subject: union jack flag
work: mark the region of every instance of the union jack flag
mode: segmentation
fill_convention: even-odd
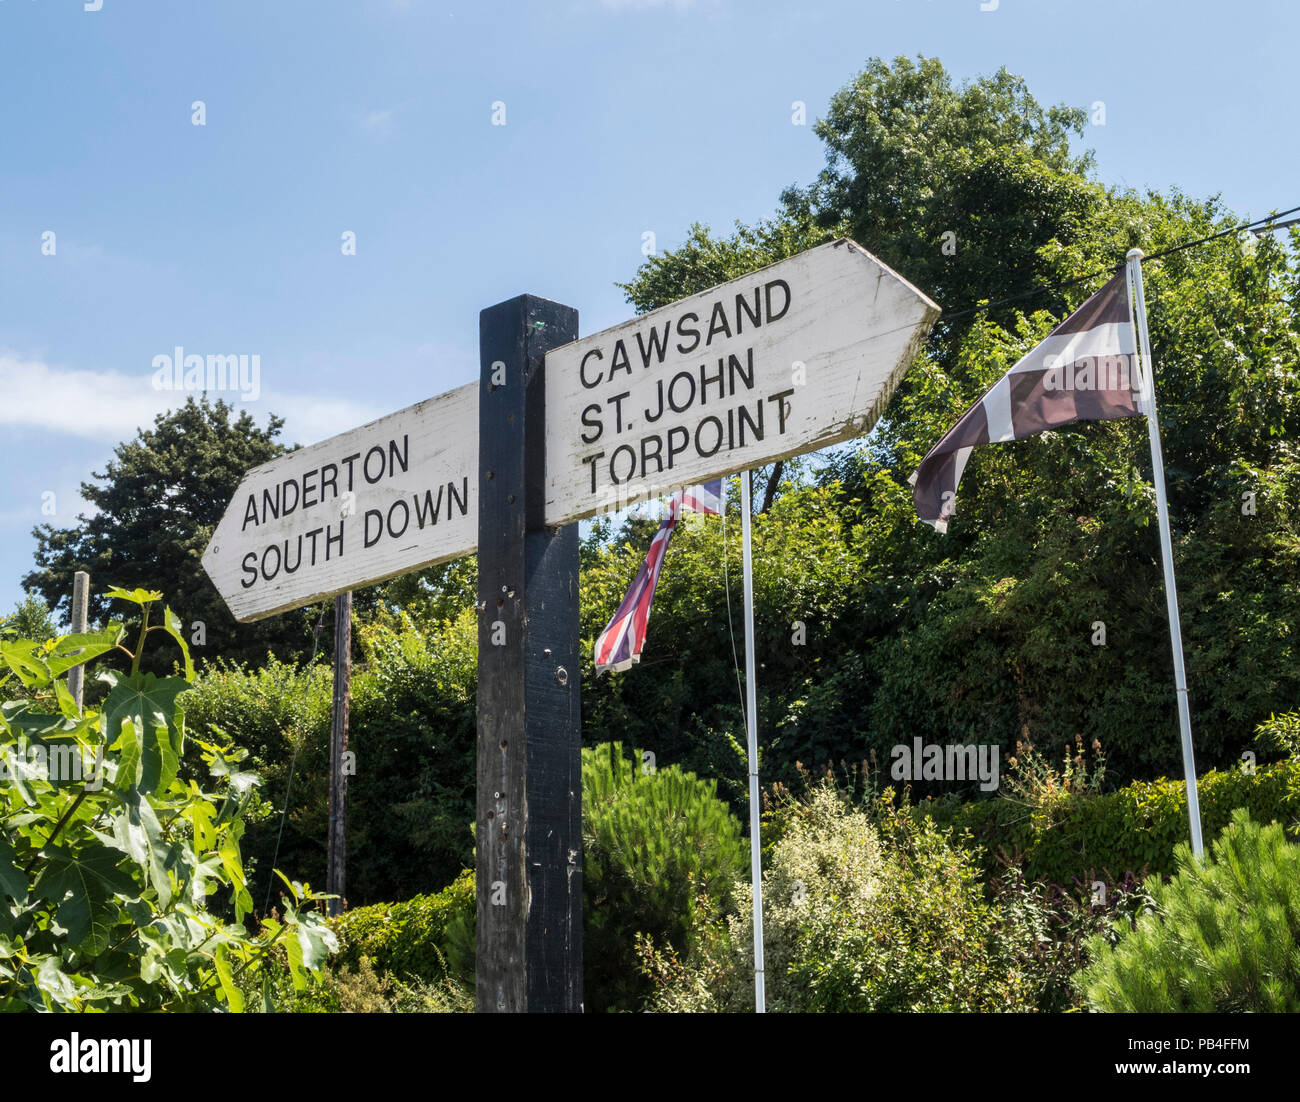
[[[598,675],[609,670],[624,671],[639,661],[645,641],[654,594],[670,538],[685,508],[716,516],[721,513],[722,479],[715,480],[679,491],[672,495],[667,512],[652,541],[646,558],[618,609],[595,643],[594,658]]]

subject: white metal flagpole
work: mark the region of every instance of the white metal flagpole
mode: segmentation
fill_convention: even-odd
[[[1197,859],[1203,855],[1203,845],[1196,773],[1191,732],[1189,707],[1174,570],[1164,470],[1156,403],[1153,362],[1150,347],[1141,263],[1144,253],[1135,247],[1126,254],[1130,310],[1138,338],[1141,360],[1140,374],[1144,412],[1147,416],[1164,572],[1164,579],[1171,639],[1192,848]]]
[[[762,888],[756,699],[753,584],[752,579],[751,527],[752,493],[750,483],[751,471],[741,473],[742,503],[742,533],[744,593],[744,618],[746,665],[746,712],[749,783],[754,956],[755,968],[755,1008],[757,1013],[765,1013],[765,983],[763,941]]]

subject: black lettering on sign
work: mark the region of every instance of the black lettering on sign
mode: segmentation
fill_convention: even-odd
[[[599,348],[593,348],[584,354],[580,363],[580,380],[584,388],[590,389],[599,386],[603,378],[602,372],[597,374],[594,380],[588,381],[586,372],[588,359],[602,360],[603,356]]]
[[[427,525],[436,525],[442,505],[443,495],[443,487],[439,486],[436,501],[431,490],[426,489],[423,499],[423,504],[417,497],[416,501],[417,519],[418,528],[422,529]]]
[[[619,339],[615,344],[608,377],[612,380],[615,373],[622,371],[630,375],[632,371],[628,356],[623,340]]]
[[[653,356],[657,363],[663,363],[667,350],[668,335],[672,325],[672,321],[665,321],[663,328],[662,336],[655,328],[650,330],[649,346],[643,341],[641,332],[637,331],[636,338],[644,368],[649,368]]]
[[[725,309],[721,302],[715,302],[710,319],[708,332],[705,344],[711,344],[715,336],[720,333],[729,339],[732,335]]]
[[[700,331],[692,326],[688,327],[685,323],[687,319],[698,324],[699,319],[698,315],[692,311],[687,311],[678,318],[676,328],[679,336],[688,336],[694,339],[687,347],[679,341],[676,347],[678,352],[683,355],[691,353],[699,346],[701,338]]]
[[[765,320],[768,325],[784,316],[789,308],[792,298],[789,286],[784,280],[779,279],[768,282],[764,287],[766,315]],[[780,288],[783,295],[783,301],[780,311],[774,313],[772,303],[773,288]]]

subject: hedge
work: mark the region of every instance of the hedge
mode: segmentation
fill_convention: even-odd
[[[1154,781],[1135,782],[1113,793],[1064,797],[1047,809],[1034,809],[1001,797],[932,810],[936,822],[970,832],[973,841],[984,848],[986,865],[990,870],[1000,864],[999,853],[1022,862],[1026,877],[1067,887],[1074,881],[1117,880],[1127,873],[1172,875],[1176,868],[1174,846],[1189,839],[1185,782],[1164,778]],[[1260,767],[1252,775],[1239,770],[1209,771],[1198,779],[1203,835],[1213,838],[1230,823],[1234,809],[1246,808],[1259,823],[1277,822],[1291,832],[1300,816],[1300,761],[1290,760]]]

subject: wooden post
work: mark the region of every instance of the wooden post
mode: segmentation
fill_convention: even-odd
[[[545,427],[544,358],[547,351],[577,339],[577,310],[526,294],[480,313],[481,381],[479,415],[477,842],[477,1010],[482,1011],[582,1011],[581,750],[577,524],[548,529],[544,523]]]
[[[346,884],[346,774],[344,770],[344,757],[348,748],[348,729],[350,701],[352,592],[348,590],[335,598],[333,705],[331,733],[330,782],[330,809],[327,863],[327,893],[339,897],[329,901],[329,913],[334,916],[342,913]]]
[[[74,582],[71,609],[71,633],[78,634],[86,632],[88,623],[89,574],[83,570],[74,573]],[[84,667],[80,665],[68,670],[67,687],[79,710],[83,707],[84,679]]]

